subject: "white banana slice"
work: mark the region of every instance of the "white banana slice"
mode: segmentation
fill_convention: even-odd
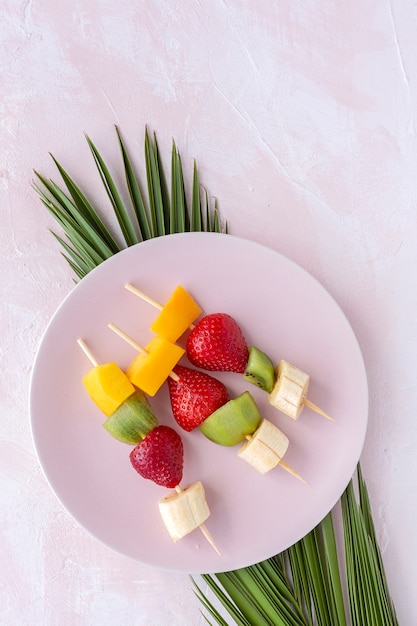
[[[309,375],[282,359],[278,364],[277,373],[277,379],[274,387],[272,391],[269,395],[269,402],[277,409],[295,420],[299,418],[306,400],[310,378]]]
[[[278,465],[289,447],[289,440],[283,432],[268,420],[263,419],[259,427],[248,439],[241,447],[238,452],[238,456],[246,461],[254,467],[260,474],[264,474]]]
[[[175,542],[202,525],[205,520],[209,517],[210,511],[205,496],[203,484],[198,480],[182,490],[174,492],[162,498],[159,502],[159,508],[162,519],[170,535]]]

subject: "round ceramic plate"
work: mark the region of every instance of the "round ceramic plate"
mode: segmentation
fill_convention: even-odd
[[[354,472],[363,444],[367,425],[368,393],[364,364],[356,338],[342,311],[323,287],[299,266],[272,250],[234,236],[205,233],[187,233],[153,239],[120,252],[86,276],[65,299],[48,326],[36,358],[31,385],[31,416],[33,437],[41,465],[56,495],[72,516],[97,539],[125,556],[152,566],[193,573],[218,572],[244,567],[279,553],[308,533],[336,503]],[[152,336],[149,328],[158,311],[123,287],[128,281],[162,304],[180,283],[195,297],[205,313],[226,312],[238,321],[248,342],[266,352],[275,363],[284,358],[310,374],[309,399],[333,417],[334,423],[305,408],[296,422],[270,406],[267,394],[245,382],[241,375],[230,373],[213,374],[226,384],[232,397],[249,389],[257,402],[262,416],[272,421],[286,433],[291,443],[284,460],[308,482],[302,483],[279,466],[263,476],[236,455],[239,447],[229,448],[213,444],[198,431],[187,433],[179,429],[172,416],[166,383],[151,402],[160,423],[175,427],[183,437],[185,460],[182,486],[202,480],[211,512],[206,524],[222,553],[219,557],[198,529],[174,544],[160,519],[157,501],[169,491],[138,475],[130,466],[129,455],[132,447],[113,439],[102,426],[103,416],[88,397],[81,380],[91,366],[76,341],[82,337],[100,362],[115,361],[124,369],[137,353],[107,327],[111,321],[144,346]]]

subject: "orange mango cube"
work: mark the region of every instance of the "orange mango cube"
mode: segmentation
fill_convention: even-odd
[[[185,352],[182,348],[160,336],[155,336],[148,344],[145,349],[146,353],[139,353],[127,368],[126,373],[131,382],[134,385],[150,396],[154,396]]]
[[[156,334],[163,337],[174,344],[177,340],[198,317],[202,312],[202,310],[189,293],[180,285],[176,287],[169,299],[163,307],[161,311],[152,324],[150,328]]]
[[[111,416],[114,412],[135,390],[135,388],[126,375],[115,362],[110,362],[105,364],[101,364],[94,367],[83,377],[82,381],[91,399],[106,416]]]

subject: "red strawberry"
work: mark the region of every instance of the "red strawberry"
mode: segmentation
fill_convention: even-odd
[[[235,320],[227,314],[221,313],[216,313],[204,316],[191,332],[188,337],[186,349],[188,358],[194,365],[203,369],[214,371],[231,371],[239,373],[244,373],[249,356],[248,348],[242,332]]]
[[[183,444],[180,435],[174,430],[168,426],[160,425],[149,432],[147,436],[134,448],[130,454],[130,460],[134,469],[143,477],[154,481],[156,484],[170,488],[176,487],[182,481],[183,467]]]
[[[227,390],[223,383],[209,375],[183,366],[176,366],[173,371],[179,376],[180,380],[176,381],[168,377],[168,383],[173,415],[179,425],[186,431],[190,431],[197,427],[210,415],[229,400],[229,395]]]

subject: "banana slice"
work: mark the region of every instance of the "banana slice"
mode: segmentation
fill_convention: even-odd
[[[209,517],[210,511],[205,496],[205,492],[201,480],[193,483],[186,488],[170,494],[162,498],[159,502],[159,508],[162,519],[172,539],[175,542],[202,525],[205,520]]]
[[[289,447],[289,440],[283,432],[268,420],[263,419],[259,427],[248,439],[241,447],[238,452],[238,456],[252,465],[256,470],[262,474],[266,473],[278,465]]]
[[[280,411],[295,420],[299,418],[306,400],[310,378],[309,375],[282,359],[278,364],[277,373],[277,379],[274,387],[272,391],[269,395],[269,402]]]

